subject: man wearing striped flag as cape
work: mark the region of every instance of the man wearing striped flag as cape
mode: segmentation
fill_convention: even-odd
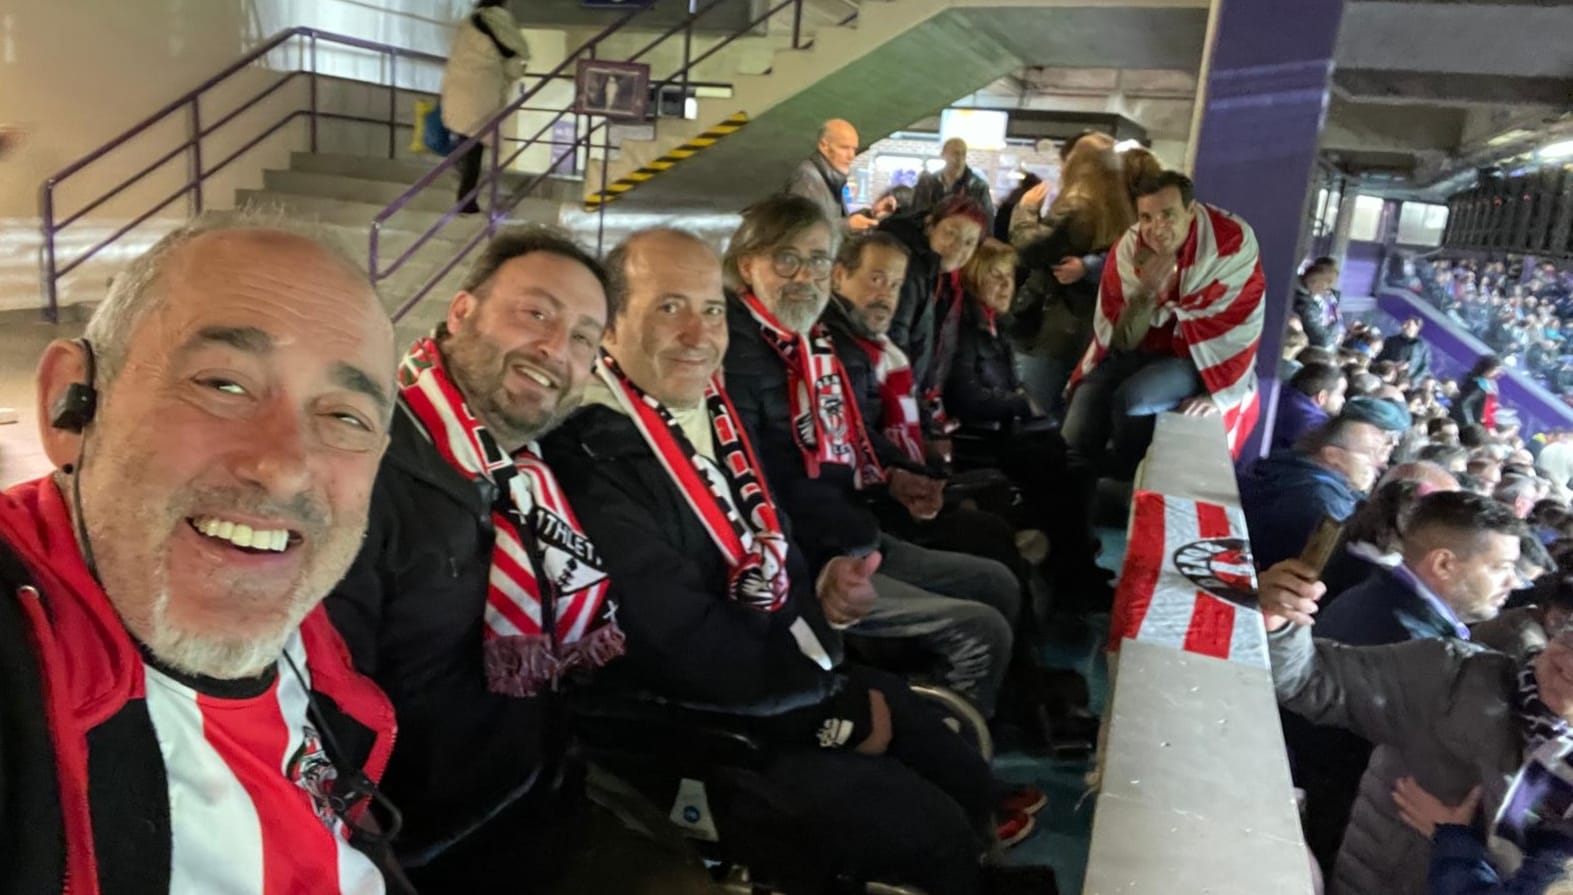
[[[1170,170],[1137,183],[1138,222],[1116,244],[1102,278],[1092,341],[1071,379],[1069,407],[1062,431],[1072,448],[1091,458],[1106,458],[1105,472],[1128,479],[1147,448],[1157,413],[1174,410],[1191,415],[1221,415],[1231,451],[1237,456],[1256,421],[1259,401],[1254,359],[1262,328],[1264,281],[1256,240],[1249,224],[1227,212],[1194,200],[1194,184],[1185,175]]]

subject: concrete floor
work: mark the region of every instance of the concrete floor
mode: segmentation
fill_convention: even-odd
[[[50,467],[40,448],[35,389],[35,368],[45,346],[54,338],[73,338],[81,335],[82,323],[47,324],[29,314],[8,312],[0,316],[0,407],[15,410],[19,419],[13,424],[0,424],[0,488],[45,474]]]

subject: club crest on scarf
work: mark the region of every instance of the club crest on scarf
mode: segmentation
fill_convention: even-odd
[[[776,507],[760,474],[757,459],[731,404],[715,377],[706,385],[705,398],[719,464],[700,454],[665,407],[627,378],[614,359],[603,351],[596,371],[662,465],[725,558],[729,567],[728,595],[733,600],[766,612],[778,611],[786,602],[790,584],[786,566],[787,544]]]
[[[308,795],[315,815],[332,834],[349,840],[349,830],[335,807],[338,772],[326,753],[320,734],[312,724],[304,723],[301,730],[302,736],[301,743],[286,763],[285,776]],[[353,800],[346,804],[340,804],[341,811],[354,806]]]
[[[600,556],[582,530],[552,472],[538,456],[533,444],[509,457],[472,412],[446,372],[436,340],[427,337],[414,343],[399,369],[400,397],[429,435],[438,452],[451,467],[471,480],[486,480],[496,487],[491,514],[494,536],[483,631],[483,663],[490,689],[506,696],[527,697],[552,687],[572,669],[601,667],[624,652],[624,635],[616,624],[614,604],[607,598],[608,582]]]
[[[882,483],[886,477],[875,453],[856,402],[847,398],[848,379],[825,329],[817,323],[806,337],[783,327],[757,297],[746,291],[739,294],[739,300],[760,325],[763,338],[781,358],[787,369],[787,385],[794,438],[802,452],[808,474],[818,477],[820,464],[848,465],[853,471],[859,489]]]

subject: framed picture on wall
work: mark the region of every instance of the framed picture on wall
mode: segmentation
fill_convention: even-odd
[[[575,83],[576,112],[587,115],[601,115],[610,119],[626,121],[642,120],[646,117],[649,98],[649,80],[650,68],[647,64],[589,59],[578,60]]]

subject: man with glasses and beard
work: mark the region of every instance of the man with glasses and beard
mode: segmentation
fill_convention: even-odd
[[[365,545],[356,563],[327,604],[359,667],[384,686],[399,713],[400,743],[389,768],[387,789],[406,815],[405,833],[397,844],[399,862],[423,893],[493,891],[509,885],[539,892],[623,891],[663,860],[640,841],[615,842],[623,831],[605,816],[587,814],[582,769],[568,754],[561,693],[575,678],[617,659],[624,649],[601,556],[584,532],[535,444],[579,405],[610,312],[602,266],[565,235],[547,228],[521,228],[498,234],[475,262],[434,337],[417,340],[402,360],[390,448],[377,479]]]
[[[888,476],[876,453],[851,386],[827,333],[817,323],[830,298],[829,280],[835,252],[835,231],[815,204],[797,196],[777,196],[748,208],[724,258],[725,281],[733,291],[727,303],[730,338],[724,365],[727,388],[753,440],[778,500],[795,526],[798,542],[816,569],[840,556],[880,556],[875,586],[880,598],[854,630],[867,637],[915,640],[941,659],[940,680],[973,700],[986,715],[991,714],[1013,641],[1010,623],[1020,609],[1020,590],[1016,576],[999,562],[961,554],[921,548],[883,532],[859,491],[886,485]],[[932,516],[942,508],[937,491],[917,513]]]
[[[7,892],[382,892],[406,888],[384,854],[398,822],[375,787],[393,746],[393,709],[370,681],[356,674],[320,602],[349,566],[365,530],[369,497],[392,414],[393,332],[367,277],[343,254],[278,222],[242,216],[200,218],[168,235],[116,277],[80,339],[52,341],[38,366],[37,385],[43,447],[56,472],[0,494],[0,840]]]

